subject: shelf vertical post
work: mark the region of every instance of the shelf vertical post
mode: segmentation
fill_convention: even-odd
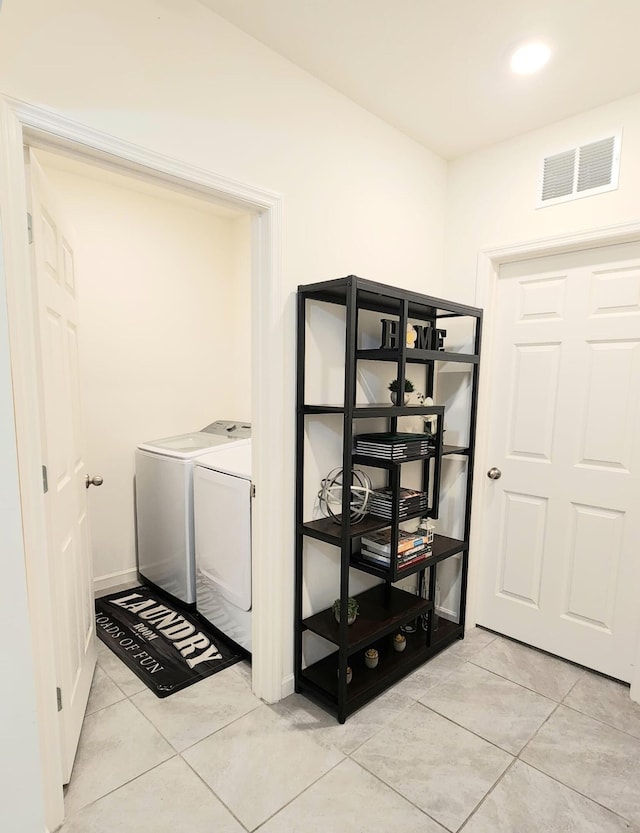
[[[338,719],[342,724],[346,718],[347,675],[348,609],[350,549],[351,545],[351,499],[352,469],[353,422],[356,392],[357,307],[357,279],[351,275],[347,281],[346,298],[345,360],[343,432],[342,489],[342,508],[340,574],[340,620],[339,629],[340,635],[338,681]]]
[[[297,373],[296,396],[296,518],[296,545],[294,589],[294,615],[295,619],[294,638],[294,670],[295,690],[299,691],[300,679],[302,668],[302,615],[304,539],[302,532],[304,504],[304,441],[305,433],[304,404],[305,394],[306,298],[305,294],[299,290],[297,300]]]
[[[465,508],[464,541],[469,541],[471,525],[471,506],[473,486],[478,400],[478,390],[482,329],[482,312],[479,310],[475,325],[474,352],[478,359],[472,370],[472,384],[470,414],[469,441],[467,459],[467,474]],[[464,630],[466,615],[466,601],[468,578],[468,564],[469,552],[467,548],[462,554],[461,575],[460,624]]]

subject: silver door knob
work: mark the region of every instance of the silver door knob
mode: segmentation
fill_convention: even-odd
[[[91,477],[87,474],[85,477],[85,485],[87,489],[92,485],[97,486],[101,486],[104,482],[102,476],[95,476]]]
[[[490,479],[495,480],[496,480],[500,479],[501,475],[501,471],[496,467],[491,467],[487,473],[487,475]]]

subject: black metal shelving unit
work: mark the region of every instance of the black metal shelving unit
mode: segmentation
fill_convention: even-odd
[[[297,382],[296,563],[295,596],[295,690],[310,696],[336,715],[341,721],[457,639],[463,638],[466,596],[482,315],[482,310],[351,276],[298,288]],[[350,519],[350,490],[343,488],[341,524],[329,518],[304,520],[304,449],[307,417],[342,416],[342,471],[351,473],[355,465],[384,469],[392,495],[391,519],[369,516],[355,525]],[[404,389],[406,364],[419,364],[425,367],[425,396],[433,396],[438,364],[446,361],[470,365],[471,385],[468,441],[463,447],[443,444],[445,413],[443,405],[356,405],[356,382],[358,363],[372,361],[396,364],[399,391]],[[405,567],[398,565],[396,555],[400,520],[398,502],[402,465],[422,460],[422,489],[430,494],[428,509],[412,515],[438,517],[443,458],[456,454],[466,459],[466,485],[463,539],[436,534],[429,557]],[[305,402],[305,334],[309,302],[318,301],[345,307],[345,364],[343,405],[309,404]],[[433,333],[441,319],[464,318],[473,322],[473,353],[465,353],[436,349],[408,348],[404,334],[395,348],[357,349],[358,316],[364,309],[398,321],[398,333],[405,334],[409,322],[428,325]],[[390,432],[398,431],[398,419],[407,416],[435,416],[437,426],[435,448],[422,456],[396,462],[353,453],[354,420],[385,418]],[[304,542],[307,537],[335,546],[340,552],[340,623],[335,620],[331,607],[303,618]],[[457,623],[433,615],[437,564],[454,555],[461,555],[460,608]],[[361,536],[388,527],[392,529],[390,566],[365,561],[360,551]],[[351,627],[346,623],[351,568],[381,579],[379,584],[356,596],[361,611]],[[306,631],[321,637],[335,649],[319,661],[303,668],[303,635]],[[427,597],[395,587],[394,582],[417,573]],[[406,633],[406,649],[400,653],[393,650],[392,639],[401,627],[420,621],[426,624]],[[365,667],[364,651],[372,646],[378,649],[379,661],[375,669]],[[347,683],[347,666],[352,669],[352,681]]]

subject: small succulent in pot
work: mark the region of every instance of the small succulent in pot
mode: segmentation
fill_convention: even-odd
[[[400,652],[404,651],[406,647],[406,639],[405,635],[401,633],[397,633],[394,637],[393,646],[395,651]]]
[[[390,392],[390,397],[393,404],[398,404],[399,399],[398,390],[399,388],[398,379],[396,378],[389,383],[388,388]],[[414,384],[409,380],[405,378],[404,387],[404,392],[402,400],[405,405],[408,404],[409,399],[408,395],[414,391]]]
[[[357,600],[352,597],[348,597],[347,602],[347,624],[351,626],[355,620],[359,611],[359,606]],[[340,622],[340,612],[341,600],[336,598],[332,606],[334,615],[337,621]]]
[[[404,387],[404,391],[409,394],[415,390],[413,383],[409,380],[405,378]],[[396,378],[389,383],[388,388],[391,392],[398,392],[398,379]]]
[[[364,657],[366,666],[371,669],[375,668],[378,664],[379,655],[377,649],[373,648],[370,648],[365,651]]]

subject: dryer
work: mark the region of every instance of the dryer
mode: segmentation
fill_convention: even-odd
[[[214,449],[196,459],[193,480],[194,500],[196,609],[205,619],[246,651],[251,652],[252,563],[251,540],[251,502],[252,498],[251,465],[251,441]]]
[[[194,605],[196,600],[194,556],[193,483],[193,468],[196,460],[206,452],[248,442],[251,432],[249,424],[219,419],[201,431],[142,443],[136,450],[135,463],[136,524],[138,571],[142,580],[153,584],[185,604]]]

